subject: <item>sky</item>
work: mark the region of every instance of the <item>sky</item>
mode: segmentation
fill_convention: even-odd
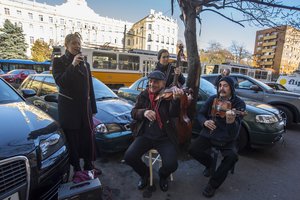
[[[176,0],[175,1],[174,12],[173,17],[171,14],[171,0],[86,0],[88,6],[101,16],[128,21],[134,23],[145,17],[150,13],[150,9],[153,9],[157,12],[161,12],[167,16],[171,16],[177,20],[179,26],[178,39],[184,42],[184,23],[179,19],[180,11]],[[199,24],[197,21],[197,43],[199,49],[205,49],[209,46],[210,42],[219,42],[223,48],[229,48],[233,41],[235,41],[239,44],[244,45],[247,50],[253,54],[256,32],[256,31],[265,28],[259,27],[251,26],[246,23],[244,28],[218,15],[211,12],[205,12],[201,14],[202,23],[201,28],[201,35],[199,35]],[[60,5],[67,0],[36,0],[37,2],[46,3],[49,5]]]

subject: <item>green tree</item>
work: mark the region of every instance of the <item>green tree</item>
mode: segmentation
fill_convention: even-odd
[[[31,49],[32,60],[40,62],[42,62],[46,60],[50,60],[51,58],[51,49],[48,43],[45,42],[41,40],[36,40],[33,45]]]
[[[28,46],[25,41],[25,37],[23,33],[22,27],[20,27],[11,23],[10,21],[6,19],[2,29],[1,27],[0,30],[0,59],[27,59],[26,52],[26,50]]]

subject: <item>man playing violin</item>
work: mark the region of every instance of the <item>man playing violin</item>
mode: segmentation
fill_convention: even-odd
[[[230,77],[226,76],[226,77],[221,78],[217,86],[217,94],[210,97],[202,107],[198,113],[197,119],[203,128],[201,131],[199,136],[189,149],[189,154],[206,167],[203,173],[205,177],[210,177],[209,181],[202,194],[207,197],[211,197],[215,194],[215,190],[225,181],[228,173],[238,159],[238,156],[236,146],[236,141],[238,137],[239,131],[241,125],[242,115],[236,113],[243,113],[238,111],[244,111],[246,107],[243,100],[236,96],[233,81]],[[210,150],[213,146],[220,150],[224,158],[218,168],[214,172],[213,165],[213,159],[210,154]],[[229,105],[227,109],[222,106]],[[224,102],[228,102],[225,105]]]
[[[142,189],[147,186],[149,179],[149,167],[143,162],[141,158],[145,153],[151,149],[156,149],[161,156],[162,161],[162,165],[159,170],[159,178],[160,176],[159,184],[162,191],[168,191],[168,178],[178,167],[177,159],[176,138],[176,129],[171,119],[179,115],[180,102],[179,98],[183,93],[182,89],[175,87],[173,89],[173,99],[164,99],[163,95],[160,95],[165,87],[165,74],[159,71],[153,71],[148,75],[149,83],[149,87],[138,95],[136,103],[131,113],[133,119],[139,123],[138,127],[139,127],[135,134],[136,138],[125,153],[124,159],[127,164],[131,166],[140,177],[138,185],[138,189]]]

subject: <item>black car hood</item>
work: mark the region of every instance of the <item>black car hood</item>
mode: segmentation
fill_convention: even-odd
[[[18,103],[0,104],[0,129],[1,133],[0,148],[0,159],[2,159],[13,156],[18,155],[25,155],[29,153],[34,150],[39,143],[39,140],[44,137],[48,134],[58,129],[58,125],[54,122],[55,121],[42,111],[33,106],[28,104],[24,102],[16,102]]]
[[[125,124],[129,123],[132,119],[131,117],[131,113],[130,113],[133,107],[132,105],[125,101],[120,99],[108,99],[110,100],[105,100],[97,101],[97,110],[98,112],[95,117],[103,123],[116,123]]]

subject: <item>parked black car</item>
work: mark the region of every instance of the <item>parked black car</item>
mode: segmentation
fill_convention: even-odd
[[[60,183],[67,181],[69,172],[68,155],[68,150],[66,144],[65,137],[58,125],[51,117],[39,109],[26,102],[24,98],[13,88],[7,82],[0,78],[0,125],[1,129],[0,152],[0,199],[18,199],[22,200],[29,199],[53,199],[57,198],[57,189]],[[23,96],[28,97],[36,94],[31,90],[23,90]]]
[[[98,114],[97,112],[94,118],[94,122],[97,146],[96,146],[99,152],[116,152],[125,150],[129,146],[133,139],[133,136],[129,125],[132,119],[130,113],[133,106],[125,100],[120,98],[110,89],[104,84],[96,78],[92,78],[94,89]],[[58,93],[58,88],[51,74],[36,74],[28,76],[24,81],[19,88],[19,90],[26,89],[32,89],[37,92],[35,96],[27,98],[27,100],[47,113],[55,119],[58,120],[58,111],[57,107]]]
[[[263,147],[271,145],[281,140],[284,132],[284,123],[277,109],[269,105],[263,104],[248,100],[245,100],[246,106],[246,111],[249,113],[243,118],[242,125],[239,137],[239,149],[242,150],[248,146],[263,146]],[[129,87],[121,87],[118,91],[119,96],[135,102],[137,95],[147,87],[148,79],[144,77],[138,80]],[[213,84],[201,78],[200,80],[199,97],[197,101],[197,110],[201,108],[209,96],[216,94],[216,90]],[[193,133],[198,135],[201,129],[201,125],[194,119],[193,128]]]
[[[275,90],[270,87],[264,83],[251,77],[245,75],[239,74],[230,74],[230,77],[232,77],[235,83],[236,92],[239,96],[251,99],[269,104],[277,108],[280,112],[285,121],[287,128],[293,123],[300,123],[300,94],[294,93],[292,92]],[[212,83],[214,83],[215,79],[217,78],[218,74],[211,74],[207,75],[202,75],[202,77]]]

